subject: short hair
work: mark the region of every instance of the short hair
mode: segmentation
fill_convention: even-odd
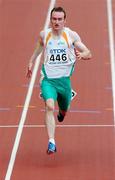
[[[54,7],[51,11],[50,16],[50,20],[52,17],[52,13],[55,12],[63,12],[64,14],[64,19],[66,19],[66,14],[65,10],[61,7],[60,6],[58,7]]]

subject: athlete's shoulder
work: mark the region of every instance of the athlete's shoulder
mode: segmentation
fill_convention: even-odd
[[[67,30],[69,34],[69,35],[74,42],[77,41],[81,41],[81,39],[78,33],[75,31],[69,28],[67,28]]]
[[[69,33],[71,32],[71,29],[68,27],[64,27],[64,32]]]
[[[73,30],[68,27],[64,27],[64,31],[66,31],[70,33],[75,32]]]
[[[40,35],[44,40],[45,37],[45,35],[46,37],[48,33],[51,32],[51,28],[46,28],[48,29],[42,30],[40,31]]]

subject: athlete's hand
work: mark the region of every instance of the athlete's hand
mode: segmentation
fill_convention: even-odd
[[[82,57],[82,52],[80,52],[76,50],[75,49],[75,53],[78,60],[80,60],[84,57]]]
[[[27,71],[26,76],[27,78],[31,78],[32,74],[32,70],[28,68]]]
[[[80,59],[85,60],[90,60],[91,58],[90,51],[86,52],[79,52],[78,50],[74,49],[75,50],[75,54],[78,60],[82,60]]]

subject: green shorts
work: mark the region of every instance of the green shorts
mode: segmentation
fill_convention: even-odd
[[[71,99],[71,82],[69,77],[65,77],[61,78],[53,79],[44,78],[41,83],[41,90],[42,96],[45,101],[50,98],[54,99],[54,101],[57,101],[60,109],[66,111],[67,111],[70,105]]]

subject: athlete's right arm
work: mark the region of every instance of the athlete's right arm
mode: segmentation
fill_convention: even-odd
[[[41,34],[40,35],[40,36],[35,49],[33,54],[30,59],[29,62],[26,75],[27,78],[30,78],[32,74],[32,70],[33,64],[35,61],[38,55],[42,52],[44,44],[43,46],[43,38]]]

